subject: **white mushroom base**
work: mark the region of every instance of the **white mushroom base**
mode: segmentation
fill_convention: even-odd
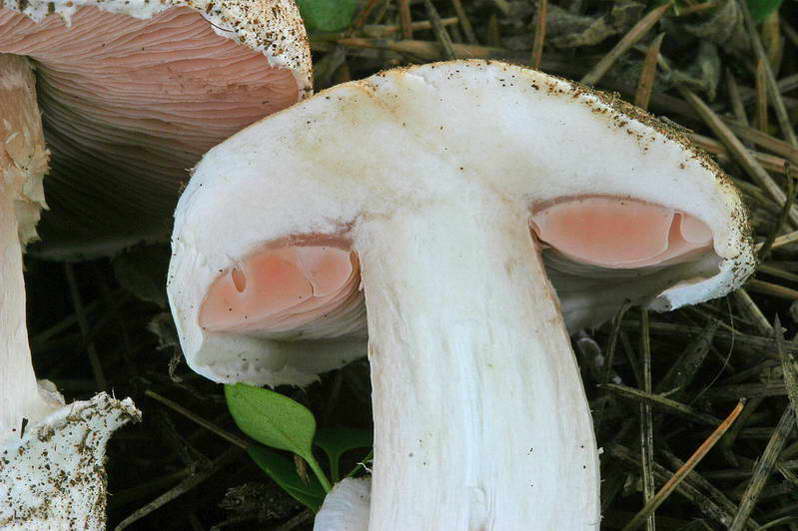
[[[130,399],[116,400],[102,392],[88,401],[75,402],[58,410],[35,424],[27,427],[23,437],[10,436],[0,442],[0,528],[4,530],[34,530],[38,531],[76,529],[92,531],[105,530],[106,478],[104,463],[106,444],[114,430],[130,421],[138,421],[141,415]]]
[[[314,519],[314,531],[368,531],[369,527],[370,493],[371,483],[370,478],[345,478],[334,486],[332,491],[328,493],[321,508]]]

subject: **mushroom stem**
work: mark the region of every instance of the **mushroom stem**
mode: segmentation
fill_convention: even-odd
[[[17,233],[17,221],[13,202],[5,194],[0,201],[0,246],[2,250],[0,265],[0,284],[3,292],[0,298],[0,339],[3,343],[0,354],[0,440],[15,433],[19,433],[23,417],[30,420],[44,417],[52,410],[38,392],[38,386],[31,363],[25,319],[25,290],[23,276],[21,247]]]
[[[481,186],[476,189],[451,191],[451,195],[385,215],[363,217],[354,230],[354,246],[360,257],[367,308],[375,426],[375,454],[371,496],[370,529],[567,530],[599,529],[599,462],[588,404],[556,296],[546,276],[539,252],[528,228],[528,208]]]
[[[21,238],[26,240],[33,235],[33,225],[38,216],[42,175],[46,172],[47,159],[35,91],[34,77],[28,61],[22,57],[0,54],[0,291],[0,402],[0,441],[14,434],[19,436],[23,418],[32,421],[41,419],[62,405],[38,386],[32,366],[27,333]],[[22,230],[20,220],[24,221]]]

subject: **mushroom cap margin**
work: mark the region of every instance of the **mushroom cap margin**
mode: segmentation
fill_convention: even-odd
[[[298,8],[293,0],[168,0],[159,2],[144,0],[19,0],[5,3],[1,7],[24,14],[38,23],[46,16],[56,14],[62,17],[69,23],[71,17],[80,7],[93,6],[109,12],[128,15],[136,18],[147,19],[158,13],[174,7],[189,7],[199,12],[211,25],[216,34],[235,41],[263,54],[268,60],[270,65],[289,69],[293,72],[300,91],[300,99],[312,92],[312,66],[307,35]]]

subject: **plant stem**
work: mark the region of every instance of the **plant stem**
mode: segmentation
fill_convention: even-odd
[[[319,465],[318,461],[311,455],[303,456],[303,457],[307,463],[318,479],[322,487],[325,491],[325,493],[329,493],[332,488],[332,486],[330,482]]]

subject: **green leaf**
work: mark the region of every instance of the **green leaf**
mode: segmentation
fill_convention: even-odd
[[[352,21],[358,8],[358,0],[298,0],[297,3],[299,7],[302,17],[309,32],[333,32],[340,31],[348,27]]]
[[[312,446],[316,425],[313,415],[307,408],[285,396],[270,390],[241,384],[225,385],[225,395],[229,409],[238,427],[247,435],[266,446],[293,452],[304,458],[312,457]]]
[[[325,491],[315,477],[309,475],[307,483],[300,478],[292,461],[288,458],[259,446],[252,446],[246,450],[257,465],[279,485],[289,495],[315,512],[320,508],[325,496]]]
[[[267,446],[292,452],[305,459],[319,480],[325,491],[329,491],[331,486],[312,453],[312,448],[316,425],[315,418],[307,408],[285,396],[270,390],[243,384],[228,385],[224,389],[229,410],[239,428],[250,437]]]
[[[340,459],[347,451],[359,448],[371,448],[373,444],[372,432],[368,430],[340,427],[336,428],[325,428],[318,431],[315,440],[315,444],[323,450],[327,455],[329,459],[331,475],[334,483],[339,480]]]
[[[783,0],[748,0],[748,5],[753,18],[755,22],[759,23],[765,20],[769,15],[778,10]]]

